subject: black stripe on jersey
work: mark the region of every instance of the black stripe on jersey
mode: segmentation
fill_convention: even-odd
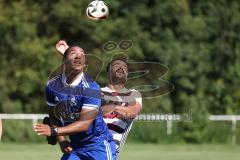
[[[110,105],[110,104],[113,104],[113,105],[120,105],[121,106],[124,102],[119,102],[119,101],[111,101],[110,99],[108,102],[106,99],[104,105]],[[102,99],[104,101],[104,99]],[[127,105],[124,105],[127,106]],[[127,103],[126,104],[127,104]]]
[[[123,93],[112,92],[108,92],[102,91],[102,94],[108,96],[130,96],[131,94],[131,92]]]
[[[120,144],[118,148],[117,149],[117,160],[118,160],[120,156],[119,155],[122,149],[122,148],[126,141],[128,135],[131,129],[133,123],[133,119],[129,119],[128,123],[127,121],[127,126],[125,131],[120,141]]]
[[[109,129],[121,134],[124,133],[125,130],[122,128],[116,125],[109,123],[107,124],[108,128]]]

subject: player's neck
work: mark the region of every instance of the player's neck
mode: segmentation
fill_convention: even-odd
[[[109,84],[108,86],[111,90],[116,91],[118,91],[124,88],[126,86],[123,84]]]
[[[67,71],[65,72],[66,76],[66,80],[67,84],[70,84],[75,81],[78,77],[82,75],[83,74],[82,70],[81,72],[77,71],[73,71],[69,72]]]

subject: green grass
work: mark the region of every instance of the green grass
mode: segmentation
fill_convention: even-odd
[[[240,146],[224,145],[212,145],[214,144],[209,145],[205,144],[205,145],[169,144],[160,145],[148,144],[143,144],[129,143],[124,146],[124,148],[121,156],[121,160],[134,160],[132,159],[139,160],[227,160],[225,159],[232,160],[239,160],[240,154],[239,149],[240,151]],[[57,146],[52,146],[45,144],[34,144],[4,143],[0,143],[0,159],[3,160],[57,160],[61,158],[61,153]]]

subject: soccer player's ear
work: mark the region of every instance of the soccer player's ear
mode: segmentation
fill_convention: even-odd
[[[61,53],[62,57],[67,48],[69,48],[69,47],[66,42],[67,41],[61,40],[60,40],[56,43],[56,47],[55,45],[57,51],[60,53]]]

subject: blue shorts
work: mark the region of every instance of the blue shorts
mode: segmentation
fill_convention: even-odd
[[[105,140],[101,142],[101,143],[94,146],[94,149],[84,150],[79,149],[75,149],[71,152],[62,156],[61,160],[116,160],[116,145],[114,141],[111,141],[109,142]]]

